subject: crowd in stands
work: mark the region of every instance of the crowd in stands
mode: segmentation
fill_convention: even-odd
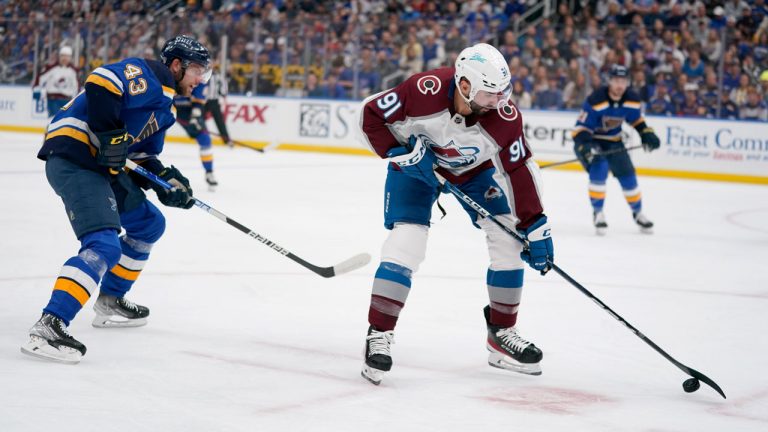
[[[542,2],[525,0],[507,1],[451,1],[441,2],[410,0],[311,1],[290,0],[256,1],[209,0],[167,1],[125,0],[43,1],[0,0],[0,81],[32,82],[36,30],[43,62],[54,57],[61,43],[74,44],[78,33],[81,50],[78,67],[87,71],[107,62],[130,56],[155,56],[164,39],[179,33],[194,34],[219,57],[223,35],[227,36],[226,58],[230,92],[356,100],[395,85],[411,74],[437,67],[452,65],[459,50],[474,43],[487,42],[497,46],[509,62],[513,78],[513,98],[521,108],[578,110],[589,92],[606,82],[606,73],[614,63],[630,68],[633,88],[641,94],[648,114],[735,119],[768,120],[768,10],[765,0],[702,1],[698,0],[575,0],[558,2],[548,17],[542,16],[543,8],[523,21],[519,18]]]

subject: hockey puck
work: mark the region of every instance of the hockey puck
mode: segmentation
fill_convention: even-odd
[[[690,379],[685,380],[682,385],[685,392],[687,393],[691,393],[697,391],[700,387],[700,383],[698,379],[694,378],[690,378]]]

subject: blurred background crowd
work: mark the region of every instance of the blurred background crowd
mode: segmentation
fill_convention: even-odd
[[[768,7],[765,0],[702,1],[698,0],[443,1],[397,0],[320,1],[144,0],[48,0],[38,1],[0,0],[0,83],[30,84],[46,65],[56,61],[62,45],[70,47],[81,78],[97,66],[132,56],[155,57],[166,38],[182,33],[193,34],[211,49],[233,93],[340,99],[359,99],[395,85],[412,74],[437,67],[452,65],[459,51],[469,45],[484,41],[498,47],[509,62],[514,81],[514,99],[521,108],[552,109],[579,109],[588,94],[606,80],[606,74],[615,63],[630,68],[633,88],[640,93],[649,114],[676,116],[760,120],[768,120]]]

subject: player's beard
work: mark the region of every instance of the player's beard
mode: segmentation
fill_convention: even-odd
[[[487,113],[491,109],[483,107],[473,101],[470,101],[469,106],[469,107],[474,115],[482,115]]]

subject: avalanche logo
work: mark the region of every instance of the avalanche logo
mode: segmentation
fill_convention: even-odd
[[[430,94],[434,95],[438,93],[441,88],[441,81],[434,75],[427,75],[422,77],[417,80],[417,87],[420,92],[425,95]]]
[[[489,202],[502,196],[501,190],[498,188],[494,186],[490,186],[486,192],[484,194],[484,198],[486,202]]]
[[[517,119],[519,115],[518,111],[514,105],[510,102],[501,107],[497,111],[501,118],[507,121],[513,121]]]
[[[456,144],[452,140],[444,146],[440,146],[432,140],[426,135],[420,134],[419,137],[426,146],[430,148],[432,152],[436,155],[438,165],[445,168],[457,168],[470,165],[477,161],[477,155],[480,149],[476,147],[462,147]]]

